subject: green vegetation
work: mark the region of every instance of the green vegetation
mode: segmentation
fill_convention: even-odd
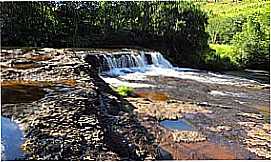
[[[237,69],[238,67],[238,63],[236,59],[235,52],[235,47],[230,45],[220,44],[210,44],[211,51],[208,51],[208,54],[205,59],[205,63],[207,67],[213,70],[217,71],[224,70],[228,70]]]
[[[209,17],[207,31],[210,35],[209,42],[213,44],[209,45],[213,50],[209,51],[205,62],[213,68],[217,67],[217,68],[226,70],[238,67],[238,68],[269,69],[270,59],[269,61],[270,53],[269,55],[270,47],[270,32],[269,28],[270,24],[270,1],[252,0],[244,0],[240,2],[235,2],[226,0],[214,3],[200,3],[202,9],[208,13]],[[226,65],[230,64],[230,66]]]
[[[92,2],[62,2],[58,1],[46,2],[3,2],[1,5],[1,11],[2,19],[1,30],[2,46],[50,47],[59,48],[67,47],[78,48],[92,48],[138,46],[145,48],[149,48],[163,52],[172,63],[178,66],[188,66],[196,68],[207,68],[213,70],[229,70],[237,68],[269,69],[270,19],[270,1],[260,0],[227,0],[199,1],[185,1],[163,2],[159,1],[139,2],[110,2],[106,1]],[[208,43],[210,43],[210,49]]]
[[[125,97],[131,95],[134,91],[134,89],[130,87],[124,86],[120,86],[116,89],[114,90],[120,95]]]
[[[235,59],[235,55],[234,50],[235,50],[234,46],[225,44],[210,44],[210,48],[216,50],[216,51],[220,56],[225,57],[229,57],[229,58],[232,62],[236,62],[237,61],[233,59]]]
[[[87,48],[91,47],[138,46],[155,49],[167,54],[167,58],[177,65],[197,65],[202,59],[202,54],[204,50],[208,49],[208,35],[205,30],[207,23],[207,14],[202,11],[199,7],[188,1],[163,2],[159,1],[139,2],[110,2],[106,1],[92,2],[67,2],[53,1],[51,2],[3,2],[1,6],[2,15],[3,19],[1,37],[2,35],[2,46],[21,46],[44,47],[66,47]]]

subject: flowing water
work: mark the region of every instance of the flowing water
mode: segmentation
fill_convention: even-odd
[[[247,119],[237,117],[236,114],[246,112],[254,113],[263,117],[265,122],[270,122],[270,96],[269,92],[270,88],[269,77],[269,72],[258,72],[254,71],[249,74],[246,71],[242,72],[224,72],[218,73],[188,68],[175,67],[171,65],[169,61],[165,59],[161,53],[157,52],[150,52],[140,51],[127,51],[120,53],[116,52],[110,56],[108,55],[102,55],[105,59],[102,63],[102,67],[110,67],[101,69],[101,77],[108,83],[115,87],[123,85],[135,88],[135,95],[146,98],[154,103],[165,102],[173,99],[205,106],[210,106],[211,114],[205,115],[195,112],[195,114],[185,114],[192,116],[193,127],[184,120],[165,120],[160,122],[160,125],[172,131],[192,131],[199,128],[203,130],[207,128],[216,126],[218,123],[233,126],[231,131],[223,131],[227,134],[225,136],[221,133],[213,133],[207,130],[203,132],[208,134],[208,141],[189,144],[183,143],[172,146],[170,141],[162,147],[169,151],[175,159],[185,159],[186,154],[188,159],[255,159],[255,156],[243,147],[238,140],[232,143],[228,139],[240,134],[238,131],[247,128],[236,126],[236,120],[243,120],[247,121]],[[261,79],[267,79],[262,82]],[[126,55],[122,56],[123,53]]]
[[[10,118],[1,117],[1,159],[4,160],[16,160],[23,158],[23,153],[21,149],[21,146],[23,142],[23,133],[22,131],[17,124],[9,119]]]
[[[222,107],[229,107],[239,109],[244,109],[244,111],[253,111],[264,108],[264,112],[269,112],[270,100],[269,90],[270,84],[266,81],[260,83],[259,78],[255,71],[246,78],[245,71],[237,74],[232,72],[228,73],[225,72],[219,73],[195,69],[179,67],[175,67],[159,52],[127,50],[100,54],[99,57],[103,58],[101,62],[101,76],[106,82],[115,87],[123,85],[135,88],[144,92],[156,91],[165,92],[171,98],[179,100],[200,103],[208,103],[214,105],[218,105]],[[264,73],[264,76],[269,76],[268,73]],[[266,115],[266,119],[268,119],[269,115]],[[252,76],[257,76],[256,79]],[[260,76],[263,75],[261,71]]]
[[[152,85],[146,84],[132,84],[131,81],[141,81],[148,80],[148,76],[156,76],[173,77],[177,78],[182,79],[194,80],[198,82],[213,84],[232,85],[242,85],[261,84],[254,80],[236,76],[217,73],[202,71],[196,69],[186,68],[173,67],[169,61],[165,59],[161,53],[157,52],[150,52],[140,51],[138,52],[126,50],[128,51],[115,52],[104,54],[100,54],[99,57],[101,61],[101,70],[103,78],[105,81],[110,83],[115,86],[124,85],[135,87],[152,87]]]

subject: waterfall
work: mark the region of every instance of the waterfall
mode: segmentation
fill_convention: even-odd
[[[169,61],[165,59],[161,53],[157,52],[152,52],[150,53],[152,60],[153,64],[157,67],[168,68],[173,68],[173,67]]]
[[[107,82],[111,84],[116,86],[125,85],[133,87],[153,87],[154,85],[142,82],[143,81],[148,81],[148,76],[158,76],[167,77],[178,78],[186,80],[194,80],[198,82],[212,84],[238,85],[245,85],[260,84],[256,81],[247,79],[239,77],[217,73],[202,71],[195,69],[181,67],[173,67],[171,63],[166,59],[165,59],[161,53],[157,52],[130,50],[122,50],[116,51],[95,53],[95,57],[99,58],[96,62],[101,65],[100,72],[102,78]],[[91,63],[90,60],[94,60],[94,57],[88,61]]]
[[[157,52],[134,51],[133,51],[120,51],[116,52],[112,52],[102,53],[97,54],[101,65],[101,70],[99,70],[103,73],[112,74],[117,74],[125,71],[126,72],[143,71],[148,67],[170,68],[174,68],[173,67],[169,61],[165,59],[161,53]]]

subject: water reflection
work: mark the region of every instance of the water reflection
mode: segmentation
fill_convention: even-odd
[[[179,130],[192,131],[193,129],[192,125],[190,125],[187,121],[183,119],[178,119],[180,120],[164,120],[160,122],[161,125],[167,128],[174,130]]]
[[[14,160],[23,158],[23,153],[20,147],[23,143],[23,133],[19,126],[8,118],[6,118],[1,116],[1,159],[4,160]]]

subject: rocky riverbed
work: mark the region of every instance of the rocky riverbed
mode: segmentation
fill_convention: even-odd
[[[270,98],[269,94],[270,86],[249,80],[241,79],[215,74],[193,70],[179,73],[174,71],[174,75],[178,74],[178,77],[171,76],[170,71],[165,76],[158,72],[153,75],[151,70],[144,73],[129,73],[128,76],[105,78],[98,75],[101,65],[92,54],[106,52],[109,58],[110,52],[105,50],[87,51],[76,51],[69,49],[46,49],[24,49],[2,50],[1,55],[1,82],[2,116],[12,119],[23,129],[24,141],[21,147],[24,153],[23,160],[160,160],[169,159],[180,160],[203,159],[270,159]],[[144,85],[143,88],[135,88],[133,95],[125,98],[118,95],[107,82],[117,79],[118,83],[129,83],[129,85]],[[164,122],[176,123],[179,121],[185,122],[176,126],[168,125]],[[110,69],[110,67],[101,67],[105,69]]]
[[[23,160],[148,160],[153,160],[159,158],[153,136],[147,132],[130,108],[125,107],[124,100],[113,91],[103,80],[99,78],[97,71],[87,63],[86,63],[82,57],[76,55],[74,51],[67,49],[55,49],[19,50],[2,50],[1,59],[1,89],[2,105],[2,116],[10,118],[17,123],[23,128],[24,136],[24,142],[21,148],[24,153]]]
[[[226,85],[202,83],[191,80],[185,80],[176,78],[159,76],[157,77],[153,76],[146,80],[133,82],[155,85],[155,87],[147,88],[136,88],[135,93],[138,97],[130,97],[126,99],[136,107],[135,111],[141,115],[143,125],[145,125],[152,134],[159,135],[155,137],[158,140],[159,146],[171,153],[173,159],[183,160],[184,159],[271,159],[270,148],[270,140],[271,136],[270,131],[269,86],[265,85],[249,85],[245,86],[239,85]],[[194,130],[190,131],[184,130],[175,131],[164,127],[159,121],[171,120],[174,121],[179,119],[186,120],[193,126]],[[239,100],[243,102],[235,102]]]

